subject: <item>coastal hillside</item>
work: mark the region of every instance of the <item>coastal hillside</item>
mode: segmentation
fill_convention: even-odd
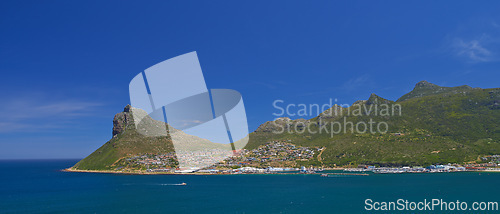
[[[172,142],[168,136],[151,137],[147,137],[141,134],[139,129],[137,130],[133,120],[134,120],[134,111],[140,111],[128,105],[124,109],[124,111],[115,115],[113,123],[112,139],[107,142],[102,146],[91,154],[74,165],[71,169],[82,170],[113,170],[121,166],[122,160],[127,157],[148,154],[166,154],[174,152],[174,148]],[[155,121],[148,117],[142,120],[144,120],[155,124]]]
[[[500,88],[488,89],[473,88],[468,86],[450,87],[441,87],[426,81],[418,82],[412,91],[404,95],[396,101],[388,100],[372,93],[367,100],[356,101],[352,106],[340,106],[336,105],[314,118],[292,120],[288,118],[281,118],[262,124],[256,131],[251,133],[249,142],[245,148],[250,151],[264,149],[269,142],[285,142],[305,148],[321,148],[321,155],[315,154],[313,160],[299,163],[305,165],[329,167],[340,166],[355,166],[359,164],[366,164],[384,166],[421,165],[474,162],[480,162],[483,156],[500,154],[500,92]],[[130,160],[163,157],[171,168],[176,166],[175,153],[169,136],[157,137],[146,137],[139,133],[145,130],[137,130],[133,122],[135,109],[129,106],[115,116],[113,122],[113,138],[87,157],[71,168],[77,170],[115,170],[119,168],[128,168],[135,170],[145,170],[144,166],[132,166]],[[351,130],[350,123],[383,128],[382,132],[375,130],[368,130],[363,133]],[[166,124],[154,124],[155,127]]]
[[[416,84],[415,88],[396,101],[390,101],[373,94],[366,100],[358,101],[349,107],[335,106],[316,117],[308,120],[303,119],[293,120],[282,118],[264,123],[254,132],[250,134],[250,141],[246,147],[250,149],[256,148],[266,142],[280,140],[289,140],[300,146],[321,147],[326,148],[322,155],[322,166],[341,166],[363,164],[369,164],[385,166],[402,165],[428,165],[436,163],[458,163],[479,161],[481,156],[500,154],[500,88],[488,89],[472,88],[468,86],[450,87],[443,87],[423,81]],[[387,124],[387,132],[366,133],[352,132],[349,128],[350,123],[356,124],[361,123],[367,124],[371,121],[376,125],[383,123]],[[339,127],[347,124],[348,129],[334,134],[330,130],[338,131]],[[385,103],[390,109],[381,108]],[[282,133],[276,133],[282,131],[285,126],[286,130]]]

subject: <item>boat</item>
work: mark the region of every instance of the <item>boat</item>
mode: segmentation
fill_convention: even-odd
[[[187,184],[183,182],[184,183],[178,184],[181,185],[187,185]]]

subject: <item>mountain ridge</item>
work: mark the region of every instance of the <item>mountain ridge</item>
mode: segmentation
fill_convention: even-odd
[[[476,89],[480,90],[482,88],[473,88],[467,85],[458,86],[454,87],[445,87],[436,85],[425,80],[424,80],[417,83],[412,91],[402,96],[397,100],[396,101],[398,102],[403,101],[414,98],[432,95],[435,94],[439,94],[453,92],[459,93],[457,92],[467,91],[471,90]]]
[[[473,88],[468,86],[448,87],[443,87],[424,81],[415,84],[415,89],[395,101],[387,100],[375,94],[371,94],[369,99],[364,101],[357,101],[352,105],[346,108],[336,105],[314,118],[308,119],[305,123],[314,123],[318,126],[311,126],[314,132],[318,131],[324,124],[340,122],[345,119],[349,122],[362,122],[371,119],[387,122],[389,127],[388,133],[382,134],[363,134],[349,133],[332,135],[287,133],[273,134],[273,131],[280,130],[272,121],[265,122],[256,131],[251,133],[250,141],[246,148],[256,148],[262,141],[285,140],[290,140],[301,146],[318,146],[328,148],[322,156],[330,165],[368,164],[391,165],[419,165],[454,162],[475,161],[478,156],[496,154],[500,153],[500,128],[497,121],[500,121],[500,88],[487,89]],[[367,115],[355,116],[344,114],[363,105],[372,105],[374,104],[398,104],[402,106],[402,115],[392,117]],[[302,130],[297,126],[298,120],[288,120],[286,127],[291,130]],[[344,115],[329,115],[324,113],[336,109]]]
[[[284,117],[262,123],[254,132],[249,134],[250,139],[245,148],[253,149],[268,142],[284,140],[302,146],[326,148],[322,155],[322,162],[311,162],[310,165],[335,166],[342,166],[359,164],[390,165],[422,165],[426,164],[475,161],[479,157],[485,155],[500,154],[500,88],[485,89],[473,88],[469,86],[443,87],[424,81],[415,84],[415,89],[395,101],[388,100],[372,93],[367,100],[356,101],[353,105],[346,107],[335,105],[311,119],[292,119]],[[143,137],[133,124],[134,108],[127,105],[122,112],[115,115],[113,122],[113,138],[90,155],[76,164],[73,168],[80,170],[112,170],[115,163],[126,157],[147,153],[171,153],[175,151],[170,137]],[[324,133],[314,134],[303,131],[308,129],[316,132],[333,128],[333,124],[344,122],[356,124],[370,120],[387,123],[387,133],[342,133],[338,134]],[[372,106],[400,105],[400,115],[381,115],[383,109],[376,109]],[[370,105],[375,110],[357,115],[351,115],[357,109],[370,109]],[[301,131],[304,133],[292,132],[275,133],[277,129]],[[339,114],[330,114],[335,111]]]

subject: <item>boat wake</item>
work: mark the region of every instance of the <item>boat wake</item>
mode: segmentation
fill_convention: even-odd
[[[122,184],[126,186],[135,185],[146,185],[161,186],[184,186],[188,184],[184,183],[169,183],[161,184],[163,183],[155,184],[137,184],[125,183],[127,184]]]
[[[178,183],[176,184],[160,184],[158,185],[167,186],[184,186],[188,184],[184,183]]]

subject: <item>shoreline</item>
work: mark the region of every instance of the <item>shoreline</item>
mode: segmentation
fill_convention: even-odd
[[[66,172],[70,172],[91,173],[112,174],[119,174],[140,175],[229,175],[250,174],[302,174],[300,175],[307,174],[321,174],[321,172],[315,173],[288,173],[284,172],[276,173],[203,173],[199,172],[185,173],[160,172],[145,172],[141,171],[133,172],[113,171],[109,170],[83,170],[70,168],[66,168],[59,171]],[[343,170],[347,168],[325,168],[324,170],[326,171],[331,170]]]
[[[109,174],[113,174],[136,175],[243,175],[281,175],[290,175],[294,174],[298,175],[313,174],[317,174],[319,175],[324,174],[328,174],[328,172],[304,173],[294,173],[296,172],[290,173],[285,172],[271,173],[211,173],[195,172],[189,173],[157,172],[144,172],[140,171],[134,172],[114,171],[106,170],[83,170],[67,168],[59,171],[66,172],[92,173]],[[457,171],[460,172],[468,172],[487,173],[491,172],[494,173],[500,173],[500,170],[475,170],[473,171]],[[329,169],[324,169],[324,171],[339,171],[347,168],[327,168]],[[425,172],[420,173],[380,173],[383,174],[425,174]],[[449,172],[438,172],[441,173],[451,173]],[[429,173],[431,172],[426,172]],[[433,174],[435,173],[430,173]]]
[[[100,170],[83,170],[68,168],[60,170],[60,171],[65,172],[72,172],[87,173],[91,173],[110,174],[119,174],[138,175],[213,175],[215,174],[209,173],[182,173],[162,172],[126,172],[120,171]]]

